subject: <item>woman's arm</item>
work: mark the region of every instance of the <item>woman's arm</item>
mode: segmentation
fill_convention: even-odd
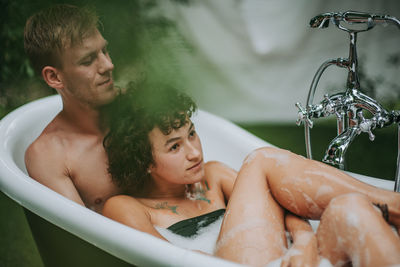
[[[149,213],[145,209],[142,204],[132,197],[124,195],[119,195],[111,198],[107,200],[104,206],[102,214],[107,217],[121,223],[140,231],[145,232],[162,239],[166,240],[154,227],[151,221]]]
[[[317,266],[319,261],[318,249],[317,244],[317,240],[316,236],[311,227],[308,221],[304,220],[301,218],[290,213],[287,213],[285,217],[285,223],[287,231],[290,233],[293,242],[292,246],[285,255],[281,266]]]
[[[210,161],[205,164],[205,177],[207,177],[207,180],[216,182],[217,186],[220,187],[225,199],[226,204],[229,201],[237,175],[237,172],[223,163],[215,161]]]

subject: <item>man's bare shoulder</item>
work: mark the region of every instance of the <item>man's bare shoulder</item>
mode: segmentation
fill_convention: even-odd
[[[61,177],[64,176],[68,176],[68,156],[73,148],[73,143],[76,138],[76,133],[72,130],[73,128],[65,122],[59,113],[45,128],[39,136],[27,149],[25,153],[25,164],[28,172],[32,178],[37,179],[42,176],[49,174]]]
[[[102,136],[93,134],[88,134],[81,130],[73,124],[68,123],[61,118],[56,117],[43,131],[39,137],[29,146],[25,153],[25,164],[30,177],[72,200],[98,211],[102,209],[105,200],[118,192],[116,186],[112,184],[111,177],[107,174],[106,155],[102,145]]]
[[[75,201],[80,204],[84,204],[71,179],[70,174],[70,169],[68,165],[68,135],[62,128],[55,118],[43,131],[39,137],[29,146],[25,153],[25,163],[29,176],[66,197]]]
[[[27,149],[25,153],[25,160],[33,160],[54,159],[58,160],[66,155],[64,150],[67,150],[70,137],[68,133],[60,122],[58,122],[57,117],[51,122],[50,122],[39,136]]]

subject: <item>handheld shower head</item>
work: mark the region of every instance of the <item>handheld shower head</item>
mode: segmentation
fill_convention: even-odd
[[[310,21],[310,27],[315,28],[327,28],[329,25],[329,21],[330,21],[339,28],[346,31],[351,32],[357,32],[366,31],[372,28],[378,24],[395,24],[400,30],[400,22],[397,18],[386,15],[374,14],[362,12],[354,11],[347,11],[343,13],[341,12],[329,12],[320,14],[314,17]],[[341,24],[353,25],[358,24],[356,25],[364,24],[367,28],[354,28],[346,27]]]
[[[316,16],[310,20],[310,27],[315,28],[326,28],[329,26],[329,22],[335,13],[331,12],[327,13],[323,13],[319,15]]]

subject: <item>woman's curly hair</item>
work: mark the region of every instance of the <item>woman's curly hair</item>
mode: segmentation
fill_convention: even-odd
[[[147,170],[151,164],[155,164],[152,152],[152,145],[149,139],[149,134],[156,126],[166,135],[170,133],[173,129],[178,129],[186,124],[197,108],[192,99],[185,94],[173,88],[163,85],[145,84],[147,83],[137,84],[131,83],[125,93],[118,96],[114,101],[104,108],[103,113],[107,120],[109,127],[109,131],[103,142],[108,157],[109,165],[108,170],[115,183],[122,188],[132,190],[139,193],[144,187],[150,176]]]

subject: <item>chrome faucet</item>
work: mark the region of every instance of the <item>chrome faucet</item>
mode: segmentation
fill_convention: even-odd
[[[372,142],[375,137],[372,131],[377,128],[382,128],[395,123],[399,123],[399,148],[395,187],[395,191],[400,191],[400,111],[388,111],[375,100],[361,92],[358,74],[358,64],[356,44],[358,33],[368,31],[378,24],[394,24],[400,28],[400,22],[397,18],[386,15],[380,15],[353,11],[342,12],[332,12],[320,14],[311,19],[310,26],[314,28],[327,28],[330,22],[340,29],[349,33],[350,41],[350,46],[348,58],[329,59],[320,66],[313,78],[308,95],[307,100],[306,108],[303,108],[300,103],[295,103],[299,110],[298,115],[297,126],[304,122],[305,132],[306,153],[308,158],[312,159],[312,154],[310,138],[310,130],[313,126],[312,118],[326,117],[334,114],[337,118],[337,135],[330,143],[322,160],[323,162],[345,169],[345,155],[348,148],[352,142],[360,133],[365,132],[369,134],[369,138]],[[323,73],[328,67],[333,65],[347,69],[348,73],[346,91],[332,95],[324,95],[324,99],[319,104],[313,104],[315,92],[319,81]],[[368,112],[372,116],[369,118],[364,118],[364,111]]]

